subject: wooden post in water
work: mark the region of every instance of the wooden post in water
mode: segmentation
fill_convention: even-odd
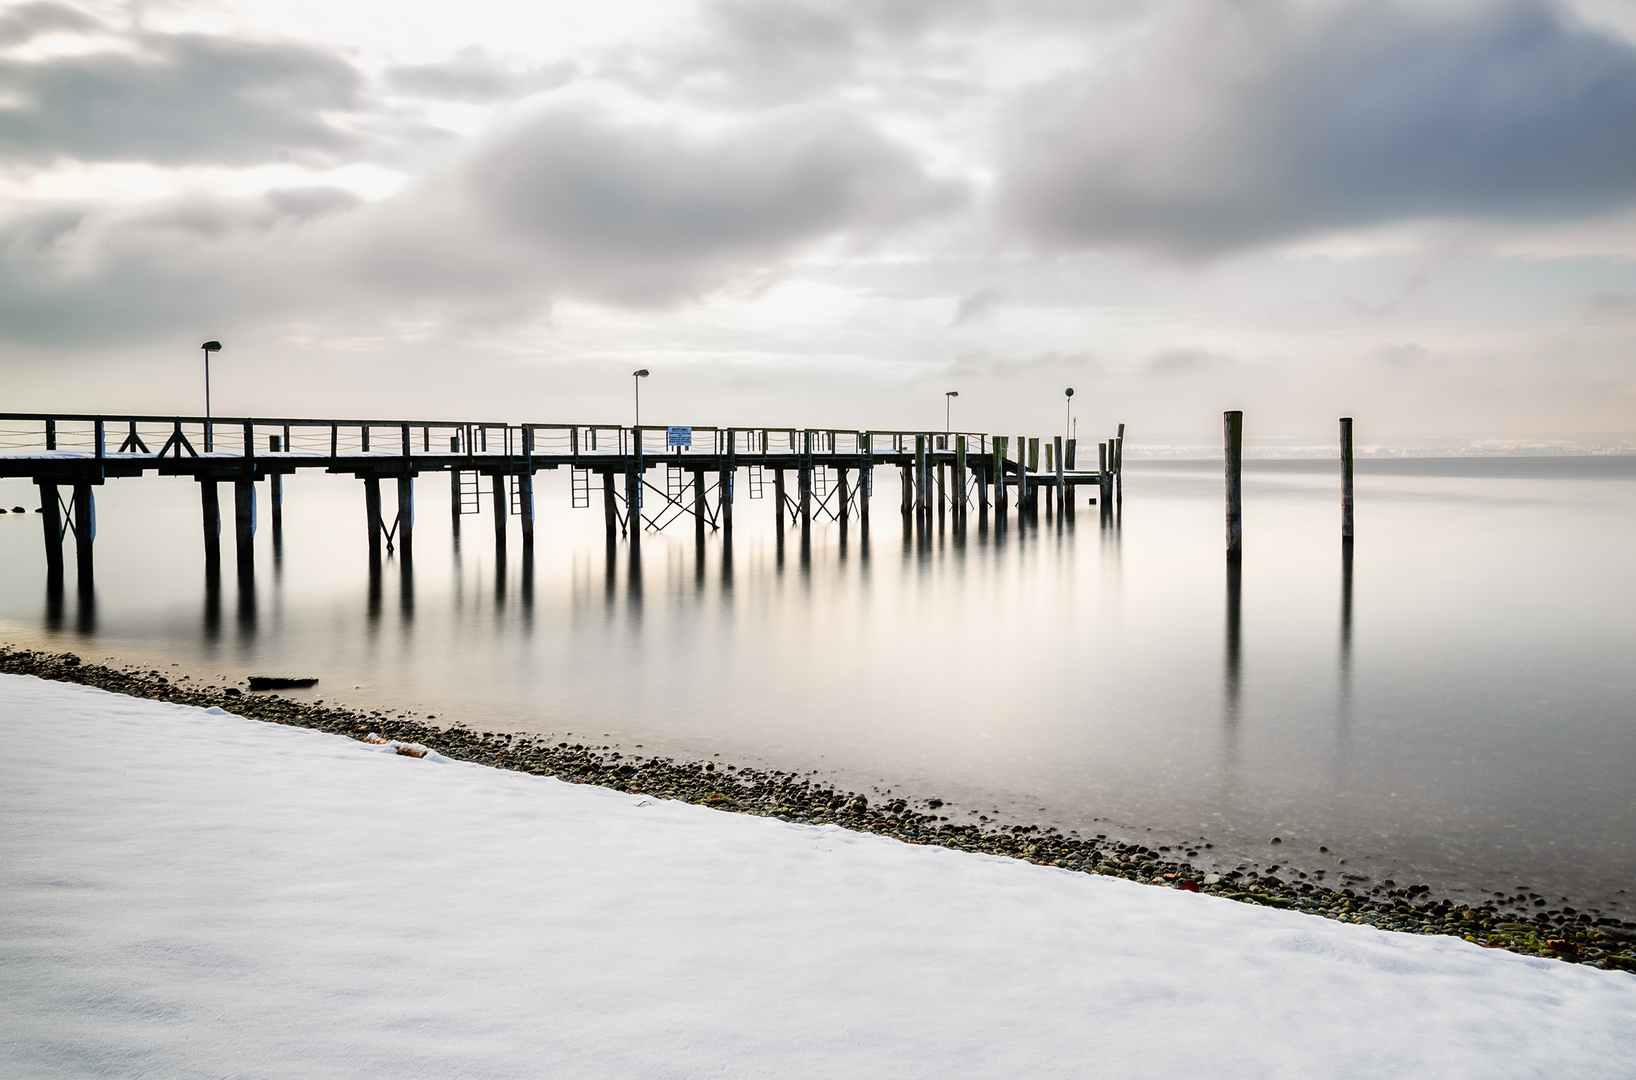
[[[1055,472],[1055,478],[1056,504],[1059,524],[1065,512],[1064,508],[1067,503],[1067,493],[1064,483],[1064,441],[1062,436],[1054,436],[1053,441]]]
[[[798,507],[803,536],[807,535],[810,530],[811,517],[812,481],[812,453],[813,431],[802,431],[802,448],[797,470],[798,490]]]
[[[957,524],[963,527],[966,523],[967,515],[966,485],[967,481],[967,438],[964,434],[955,436],[955,459],[953,469],[955,500],[955,519]]]
[[[496,556],[503,559],[507,543],[508,489],[508,474],[495,472],[492,477],[492,486],[491,493],[495,533]]]
[[[1120,423],[1117,428],[1117,432],[1113,454],[1114,487],[1113,492],[1117,502],[1122,503],[1122,452],[1125,424]]]
[[[366,515],[368,523],[368,556],[371,567],[377,566],[381,558],[382,542],[381,499],[379,478],[369,477],[364,479],[366,502]]]
[[[207,476],[199,478],[201,498],[202,522],[207,572],[218,572],[220,565],[220,532],[221,528],[219,498],[216,479]]]
[[[234,482],[235,549],[238,570],[241,575],[254,572],[254,537],[256,522],[256,504],[254,481],[249,478],[238,478]]]
[[[1107,514],[1109,501],[1109,474],[1110,462],[1109,447],[1106,442],[1098,442],[1098,500],[1104,518]]]
[[[900,467],[901,481],[901,511],[906,520],[914,510],[914,470],[912,466],[905,465]]]
[[[413,479],[410,475],[400,475],[396,480],[397,494],[397,528],[398,546],[405,565],[413,559],[414,510]]]
[[[782,537],[785,527],[786,497],[784,475],[784,469],[778,468],[773,470],[775,502],[775,514],[776,532],[778,536]]]
[[[696,543],[702,545],[704,538],[706,519],[706,506],[704,473],[702,469],[695,469],[693,473],[693,514],[695,521],[695,535]]]
[[[1224,412],[1224,437],[1226,516],[1226,536],[1227,558],[1232,563],[1240,562],[1242,549],[1242,441],[1243,411],[1233,410]]]
[[[924,520],[928,510],[928,443],[925,434],[915,435],[915,460],[914,464],[915,484],[915,501],[914,508],[918,519]]]
[[[859,486],[858,491],[859,511],[858,515],[861,527],[866,534],[869,527],[869,508],[872,485],[872,467],[866,464],[859,472]]]
[[[610,544],[614,542],[617,528],[617,508],[615,502],[615,483],[612,471],[606,471],[602,473],[603,481],[603,494],[606,540]]]
[[[996,525],[1005,522],[1009,508],[1005,467],[1007,461],[1008,437],[996,436],[994,440],[992,468],[995,492]]]
[[[838,498],[837,510],[839,523],[844,531],[846,527],[849,513],[849,508],[848,469],[837,467],[836,471],[838,483],[837,500]]]
[[[1353,421],[1351,417],[1342,417],[1340,421],[1340,443],[1342,470],[1342,539],[1344,544],[1351,544],[1354,537],[1354,472],[1353,449]]]
[[[733,506],[734,482],[736,475],[736,431],[729,428],[726,434],[726,455],[722,458],[718,482],[718,504],[724,539],[730,543],[733,529]]]
[[[39,486],[41,513],[47,564],[48,578],[60,585],[63,574],[63,556],[62,545],[63,533],[58,488],[57,484],[41,482]]]
[[[516,482],[518,494],[518,513],[524,547],[532,547],[535,536],[535,511],[534,496],[532,487],[533,473],[531,468],[525,466],[524,471],[516,475]]]
[[[76,548],[78,578],[83,589],[90,584],[93,577],[93,544],[96,530],[94,498],[91,484],[87,481],[76,481],[74,485],[73,520]]]

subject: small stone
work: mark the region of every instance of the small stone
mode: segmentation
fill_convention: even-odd
[[[1280,837],[1275,836],[1270,840],[1270,844],[1275,845],[1283,843]]]

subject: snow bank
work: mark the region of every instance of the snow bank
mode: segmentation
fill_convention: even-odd
[[[25,678],[0,675],[0,1073],[7,1076],[322,1077],[1084,1077],[1631,1077],[1636,1056],[1636,977],[1480,949],[1458,940],[1392,934],[1229,901],[870,836],[738,815],[397,752],[325,734]]]

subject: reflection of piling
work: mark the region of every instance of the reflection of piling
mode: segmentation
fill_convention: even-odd
[[[1225,486],[1226,504],[1226,536],[1227,558],[1234,563],[1240,561],[1242,550],[1242,435],[1243,411],[1232,410],[1224,413]]]
[[[1344,544],[1350,545],[1354,535],[1354,475],[1353,452],[1353,422],[1351,417],[1340,418],[1340,443],[1342,470],[1342,539]]]
[[[1225,632],[1225,688],[1228,718],[1229,722],[1236,725],[1239,715],[1241,660],[1241,608],[1242,568],[1241,563],[1235,560],[1227,565],[1226,623]]]

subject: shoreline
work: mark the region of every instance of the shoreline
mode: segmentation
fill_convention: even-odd
[[[456,720],[446,727],[354,709],[282,698],[275,692],[254,692],[173,681],[154,670],[89,664],[74,654],[28,649],[0,642],[0,672],[80,684],[134,697],[200,707],[218,707],[249,719],[310,728],[364,741],[385,739],[427,748],[450,758],[633,793],[806,824],[829,824],[916,844],[941,846],[1218,896],[1245,903],[1282,908],[1391,931],[1459,937],[1486,947],[1636,972],[1636,923],[1566,912],[1538,912],[1530,920],[1496,909],[1491,901],[1475,908],[1437,896],[1426,886],[1394,888],[1384,897],[1248,871],[1208,872],[1175,855],[1105,837],[1085,838],[1036,825],[960,824],[938,814],[942,800],[869,797],[790,772],[626,754],[617,747],[545,742],[542,737],[477,731]]]

